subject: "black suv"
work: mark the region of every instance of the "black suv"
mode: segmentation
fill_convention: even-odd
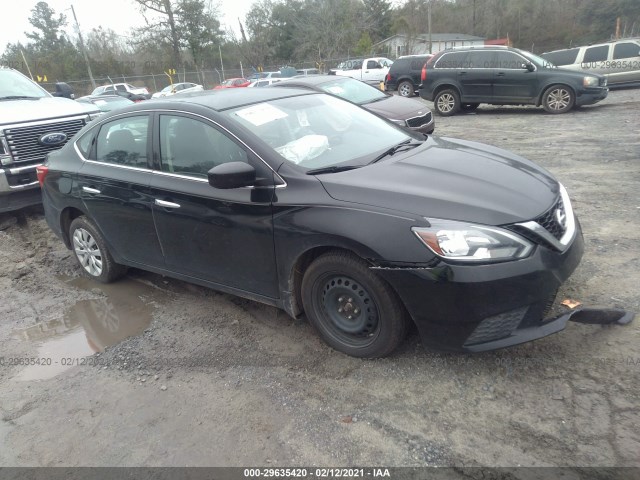
[[[468,47],[445,50],[437,54],[428,61],[422,72],[422,83],[420,87],[420,97],[434,102],[436,112],[444,116],[450,116],[460,110],[467,111],[475,110],[480,103],[500,105],[519,105],[530,104],[543,107],[548,113],[565,113],[574,107],[596,103],[606,97],[608,93],[607,82],[605,76],[559,69],[549,62],[529,52],[509,47]]]
[[[434,55],[413,55],[400,57],[392,64],[388,73],[385,79],[385,91],[393,91],[397,90],[399,95],[405,97],[411,97],[415,95],[421,82],[421,74],[423,67],[426,63]]]

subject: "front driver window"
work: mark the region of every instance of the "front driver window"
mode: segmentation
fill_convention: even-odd
[[[160,115],[161,171],[202,178],[207,178],[207,172],[212,168],[223,163],[240,161],[248,163],[247,153],[225,134],[208,124],[192,118],[174,115]]]

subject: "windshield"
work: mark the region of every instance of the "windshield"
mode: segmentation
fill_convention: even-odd
[[[519,52],[532,61],[536,66],[544,68],[558,68],[548,60],[538,56],[528,51],[523,50],[519,50]]]
[[[323,90],[328,93],[344,98],[354,103],[360,104],[364,104],[387,98],[387,95],[378,89],[355,79],[345,78],[347,79],[339,79],[318,85]]]
[[[16,71],[8,69],[0,69],[0,99],[2,98],[23,97],[40,98],[51,97],[45,90],[23,75]]]
[[[393,125],[357,106],[334,97],[322,94],[289,97],[237,108],[227,112],[231,118],[250,130],[289,162],[307,169],[313,169],[343,164],[356,165],[361,166],[369,162],[383,151],[411,138],[410,133]]]
[[[161,92],[166,93],[166,92],[170,92],[175,86],[176,85],[169,85],[161,90]]]

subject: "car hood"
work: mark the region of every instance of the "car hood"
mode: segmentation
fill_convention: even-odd
[[[551,207],[559,195],[559,185],[550,173],[528,160],[501,149],[474,142],[446,138],[430,137],[423,145],[406,153],[398,153],[373,165],[342,172],[317,176],[330,196],[337,200],[374,206],[405,212],[423,217],[456,220],[489,225],[501,225],[534,219]]]
[[[407,98],[391,95],[384,99],[361,105],[367,109],[390,119],[404,120],[426,114],[430,109],[423,103],[415,99]]]
[[[91,113],[99,113],[100,111],[96,106],[61,97],[46,97],[38,99],[29,99],[0,101],[0,125],[46,120]]]

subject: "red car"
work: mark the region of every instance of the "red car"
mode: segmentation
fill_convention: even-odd
[[[234,88],[247,87],[250,83],[249,79],[241,78],[232,78],[224,81],[219,85],[213,88],[216,89],[221,89]]]

